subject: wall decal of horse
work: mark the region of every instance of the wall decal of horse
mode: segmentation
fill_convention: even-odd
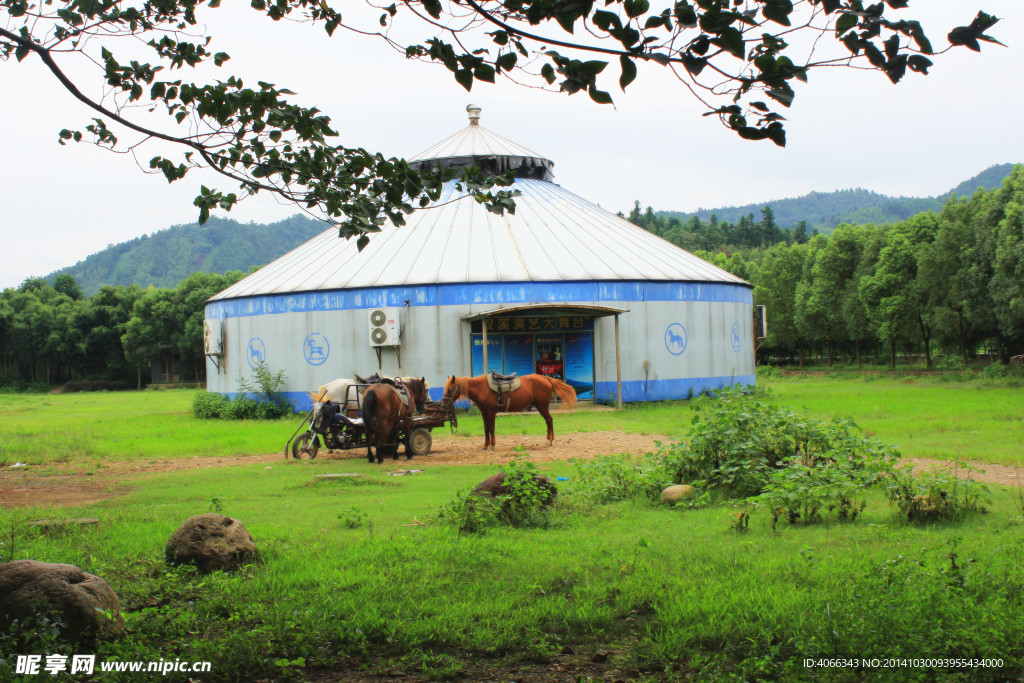
[[[461,377],[451,376],[446,381],[443,401],[454,401],[464,397],[479,407],[483,417],[485,436],[484,450],[495,447],[495,420],[497,412],[520,412],[534,406],[544,419],[547,426],[547,438],[550,446],[554,439],[553,421],[548,407],[554,395],[560,399],[565,410],[572,410],[577,404],[576,392],[570,385],[558,379],[540,374],[531,374],[520,377],[521,386],[503,398],[504,404],[499,408],[498,403],[498,395],[490,389],[486,375],[474,377]]]
[[[367,387],[362,399],[363,420],[366,432],[368,461],[372,463],[374,459],[372,448],[376,447],[376,463],[382,463],[384,451],[389,451],[393,459],[398,459],[399,430],[408,436],[414,412],[423,412],[430,387],[424,378],[402,378],[394,383],[378,383]],[[399,392],[404,390],[408,393],[408,404],[403,402]],[[407,447],[406,458],[411,459],[413,454]]]

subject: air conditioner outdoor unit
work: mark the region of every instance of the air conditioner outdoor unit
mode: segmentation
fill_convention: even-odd
[[[400,346],[400,323],[399,319],[400,309],[396,308],[378,308],[369,310],[369,344],[374,347],[385,346]]]
[[[223,336],[223,321],[220,319],[204,319],[203,324],[204,356],[219,356],[223,355]]]

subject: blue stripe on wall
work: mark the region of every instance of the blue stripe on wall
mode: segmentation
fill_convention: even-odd
[[[646,383],[642,380],[622,381],[623,402],[632,402],[686,399],[708,392],[735,385],[752,386],[756,384],[756,375],[740,375],[742,376],[670,379],[658,379]],[[603,403],[616,403],[616,382],[597,382],[596,387],[597,401]],[[312,401],[307,392],[281,392],[294,405],[297,412],[308,412],[312,407]],[[438,401],[443,397],[443,388],[432,387],[429,392],[431,400]],[[470,404],[466,401],[461,401],[456,405],[461,408],[468,408]],[[236,393],[226,393],[227,398],[232,399]],[[255,398],[259,397],[251,394]]]
[[[724,283],[645,282],[630,281],[600,282],[570,281],[565,282],[487,283],[448,284],[407,287],[387,287],[269,295],[211,302],[206,305],[206,318],[229,318],[290,313],[351,310],[381,307],[402,307],[408,301],[410,306],[425,306],[529,304],[576,302],[692,301],[752,304],[752,290],[748,286]]]

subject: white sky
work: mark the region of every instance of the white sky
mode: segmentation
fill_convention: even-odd
[[[941,50],[950,27],[969,23],[979,8],[1002,19],[990,32],[1009,46],[984,44],[981,54],[959,49],[937,57],[930,76],[910,73],[895,87],[881,73],[838,69],[812,74],[809,85],[797,84],[797,99],[787,115],[788,147],[741,140],[712,117],[701,117],[704,107],[658,67],[643,68],[626,95],[617,90],[617,65],[611,64],[606,85],[617,102],[615,108],[593,104],[584,93],[573,97],[504,85],[478,84],[467,94],[442,66],[408,62],[376,41],[340,31],[330,40],[320,27],[271,23],[220,11],[208,12],[215,48],[233,56],[222,71],[296,90],[300,104],[315,105],[333,118],[341,143],[395,156],[412,156],[466,126],[466,103],[482,105],[484,126],[555,161],[556,182],[612,211],[629,211],[634,199],[660,210],[692,210],[767,201],[858,186],[891,195],[938,195],[995,163],[1024,162],[1024,90],[1019,86],[1024,63],[1024,3],[1019,0],[919,0],[907,15],[921,19],[934,47]],[[192,202],[201,182],[234,192],[231,184],[197,174],[169,186],[161,176],[144,175],[130,156],[112,154],[85,144],[58,146],[57,135],[62,128],[84,128],[93,114],[63,90],[34,57],[0,64],[0,128],[6,133],[0,151],[0,289],[75,263],[106,246],[198,218]],[[259,198],[247,201],[227,215],[241,221],[268,222],[294,214],[296,209]],[[149,147],[139,155],[144,162],[157,152]]]

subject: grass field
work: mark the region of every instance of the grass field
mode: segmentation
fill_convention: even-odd
[[[868,509],[854,522],[771,527],[765,511],[754,511],[746,533],[731,529],[736,510],[725,504],[685,511],[639,502],[594,504],[573,492],[577,473],[569,462],[539,463],[544,474],[567,477],[546,528],[493,527],[481,534],[465,534],[437,517],[440,507],[496,470],[493,466],[428,466],[423,474],[397,478],[361,460],[280,462],[143,475],[133,480],[130,494],[74,509],[0,509],[0,562],[13,557],[72,563],[106,579],[119,595],[126,613],[127,634],[95,645],[100,659],[212,661],[213,669],[202,681],[302,680],[575,680],[591,676],[639,680],[986,680],[1024,676],[1024,516],[1018,491],[996,488],[988,513],[950,522],[910,526],[876,490],[868,494]],[[194,421],[188,414],[191,392],[53,396],[0,396],[0,459],[27,461],[26,448],[48,439],[59,417],[62,451],[40,447],[31,458],[91,462],[102,459],[278,452],[298,420],[267,424]],[[1024,413],[1016,391],[924,382],[769,379],[778,402],[824,417],[850,415],[883,442],[910,435],[907,456],[921,443],[941,457],[953,430],[932,433],[960,411],[979,441],[1013,462],[1012,447],[1000,440],[1002,428],[1022,442],[1021,422],[998,417]],[[163,543],[185,518],[215,510],[242,520],[258,542],[260,561],[237,572],[205,575],[164,565]],[[556,416],[557,431],[618,429],[684,436],[690,421],[689,407],[681,403],[634,408],[622,413],[581,413]],[[915,658],[1000,659],[1001,667],[805,668],[806,658]],[[25,520],[53,516],[99,516],[100,527],[55,537],[26,531]],[[542,433],[544,423],[536,415],[502,419],[498,433]],[[479,418],[460,417],[460,432],[480,434]],[[11,643],[0,634],[0,660],[12,662]],[[322,479],[315,474],[357,472],[362,478]],[[32,652],[56,648],[41,635]],[[592,662],[597,651],[609,653],[603,665]]]
[[[0,395],[0,464],[18,461],[33,464],[68,458],[109,458],[120,460],[142,457],[189,457],[197,455],[235,455],[279,452],[298,424],[298,417],[277,422],[197,420],[190,415],[193,390],[55,395]],[[819,418],[850,417],[871,437],[898,447],[906,456],[945,459],[959,458],[1024,466],[1024,388],[972,382],[944,382],[926,379],[869,378],[771,378],[758,380],[775,394],[778,402]],[[692,420],[687,402],[668,402],[646,405],[632,405],[622,412],[582,411],[555,415],[557,432],[617,430],[684,438]],[[501,416],[500,433],[543,435],[545,423],[535,414]],[[459,433],[482,438],[482,421],[475,410],[460,418]]]

